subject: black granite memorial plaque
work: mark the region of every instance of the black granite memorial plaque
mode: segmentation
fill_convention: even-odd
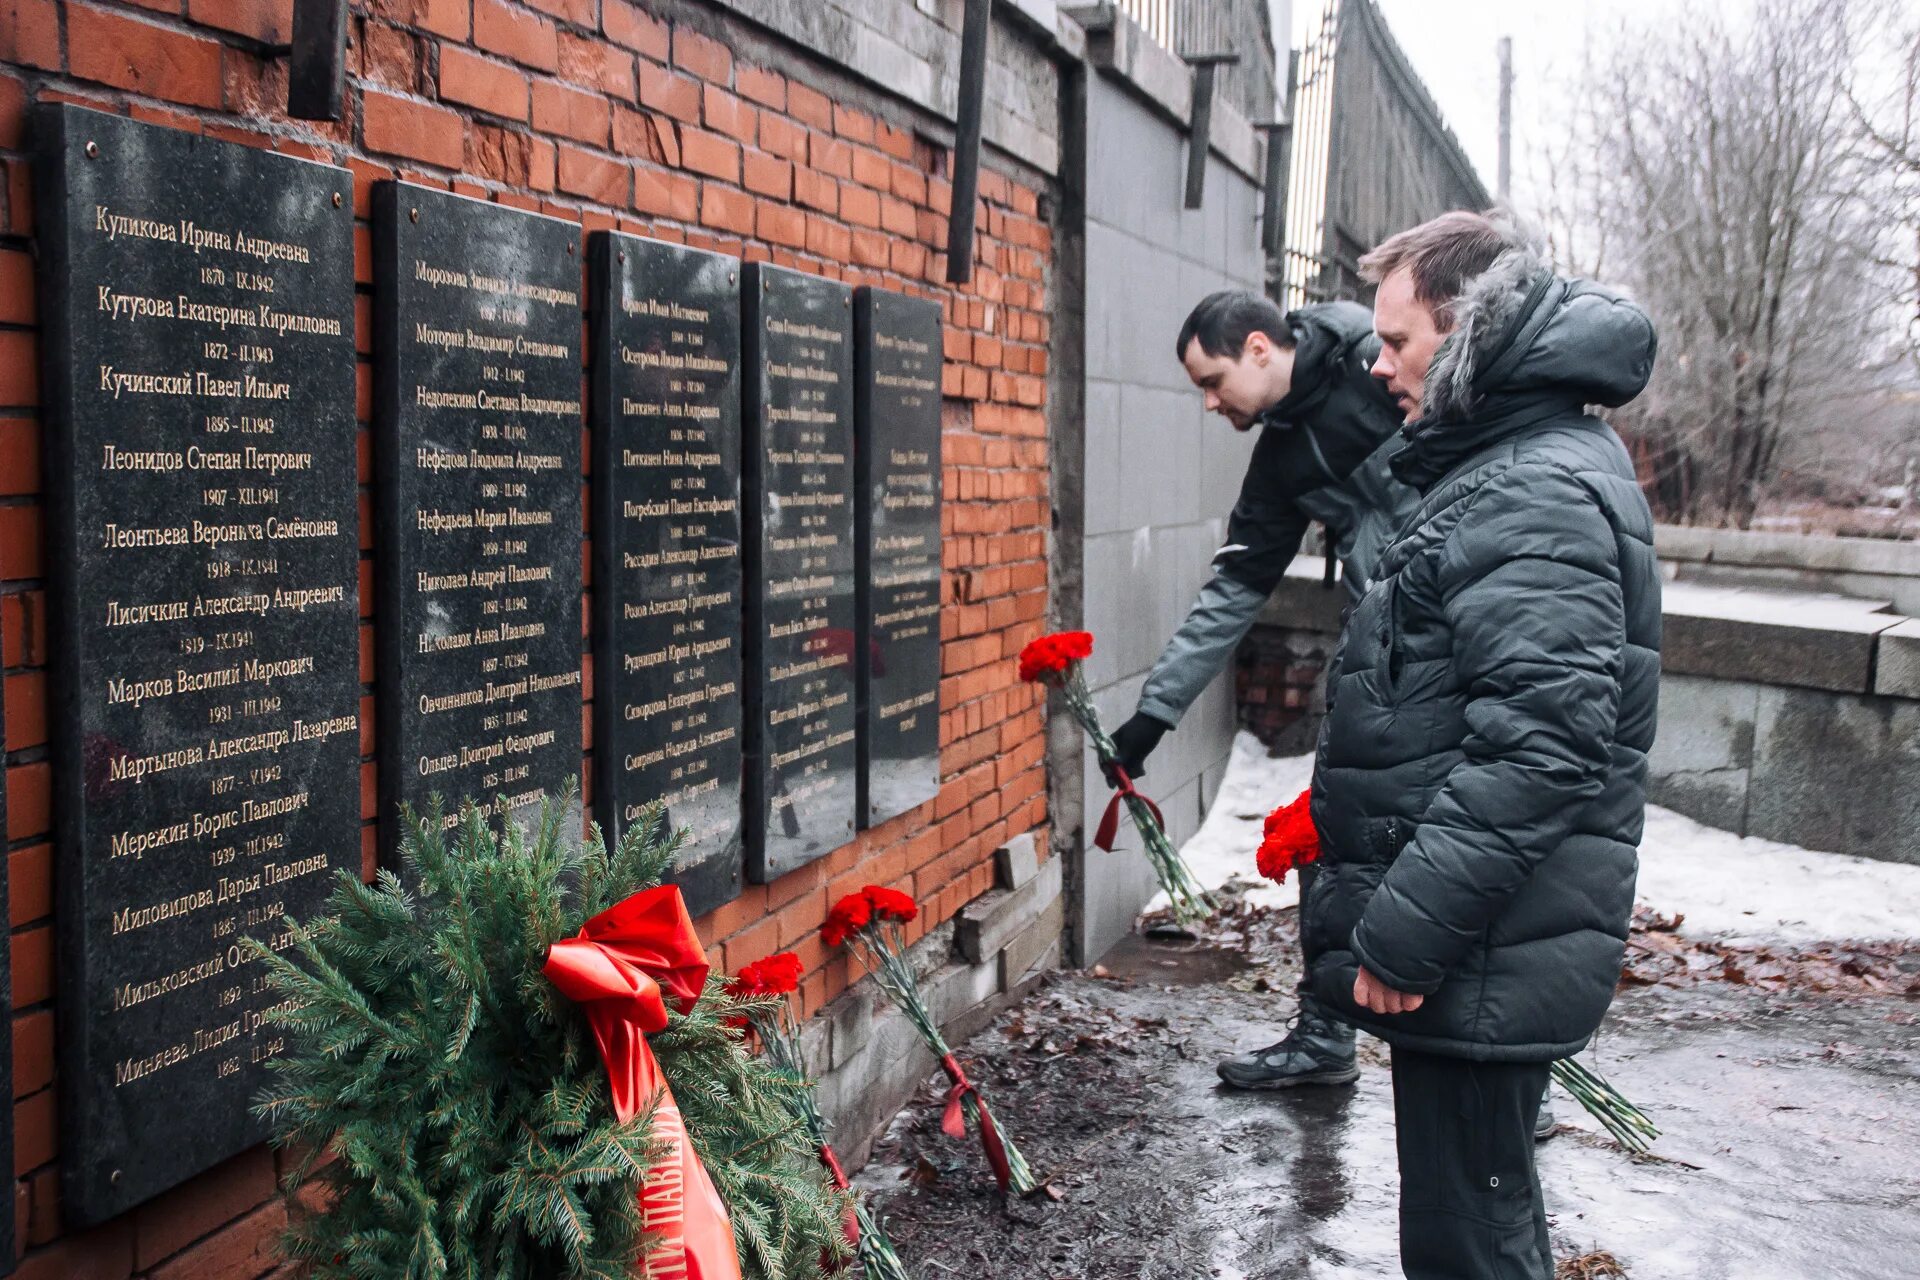
[[[522,824],[537,817],[539,802],[578,775],[582,751],[581,579],[581,266],[573,224],[445,192],[389,181],[375,189],[377,420],[381,498],[379,651],[381,811],[387,857],[392,860],[403,802],[423,813],[434,795],[442,797],[449,825],[466,799]]]
[[[42,346],[46,388],[59,918],[62,1216],[69,1225],[106,1219],[261,1140],[265,1128],[248,1111],[282,1035],[259,1021],[271,998],[243,938],[288,945],[282,914],[317,915],[340,868],[360,869],[358,567],[351,175],[341,169],[60,104],[38,115]]]
[[[860,811],[863,827],[874,826],[936,797],[940,787],[939,720],[941,576],[941,414],[942,321],[939,303],[864,286],[855,292],[855,335],[857,616],[860,628],[859,737]]]
[[[748,876],[766,883],[845,844],[854,835],[856,779],[851,292],[837,282],[763,264],[748,264],[743,280],[744,392],[743,490],[746,519],[746,718],[745,802]]]
[[[674,874],[693,914],[700,915],[739,895],[742,874],[741,807],[740,303],[738,259],[616,233],[596,233],[592,242],[595,711],[595,808],[610,841],[653,802],[663,802],[670,827],[687,831]]]

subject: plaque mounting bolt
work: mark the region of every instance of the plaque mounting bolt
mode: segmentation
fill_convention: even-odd
[[[628,257],[623,250],[618,253],[618,261],[624,263]]]
[[[342,195],[337,192],[332,194],[332,203],[335,208],[342,207]]]
[[[737,282],[737,272],[730,271],[728,274],[728,282],[733,283]]]
[[[410,222],[417,223],[419,219],[419,210],[416,208],[410,208],[409,212]]]
[[[96,141],[89,140],[85,145],[85,154],[90,158],[97,158],[99,154],[99,148]]]
[[[571,257],[575,251],[575,243],[569,242],[567,246],[567,254]]]
[[[109,1178],[109,1185],[113,1187],[117,1187],[122,1177],[122,1170],[116,1169],[111,1171]]]

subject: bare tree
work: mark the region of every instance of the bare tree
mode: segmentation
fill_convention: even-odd
[[[1886,55],[1855,70],[1847,85],[1847,102],[1870,164],[1885,166],[1871,189],[1879,212],[1876,262],[1890,272],[1901,310],[1903,352],[1913,372],[1920,375],[1920,17],[1906,5],[1884,1],[1868,6],[1868,19],[1881,36],[1878,46]]]
[[[1576,76],[1563,145],[1548,149],[1546,220],[1576,267],[1625,285],[1654,313],[1663,350],[1649,391],[1622,415],[1622,425],[1648,442],[1657,463],[1656,487],[1669,516],[1749,525],[1795,433],[1818,432],[1856,395],[1880,304],[1867,286],[1873,267],[1856,137],[1844,85],[1854,57],[1847,0],[1760,0],[1738,22],[1705,5],[1672,11],[1656,28],[1624,29],[1591,44],[1585,73]]]

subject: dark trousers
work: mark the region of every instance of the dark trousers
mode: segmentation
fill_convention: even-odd
[[[1533,1129],[1551,1067],[1546,1063],[1484,1063],[1393,1048],[1391,1058],[1400,1177],[1400,1233],[1402,1268],[1407,1280],[1552,1280],[1553,1266],[1544,1208],[1535,1166]]]

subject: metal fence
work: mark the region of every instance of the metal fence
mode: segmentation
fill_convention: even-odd
[[[1217,92],[1251,120],[1262,121],[1272,118],[1276,105],[1276,57],[1272,39],[1268,0],[1117,0],[1116,8],[1144,29],[1154,41],[1179,56],[1228,52],[1241,54],[1241,61],[1220,68]]]
[[[1357,258],[1392,233],[1453,208],[1484,209],[1491,201],[1485,187],[1371,0],[1321,0],[1321,7],[1296,54],[1292,140],[1283,241],[1273,266],[1273,291],[1286,309],[1329,298],[1367,298],[1371,289],[1358,276]]]

